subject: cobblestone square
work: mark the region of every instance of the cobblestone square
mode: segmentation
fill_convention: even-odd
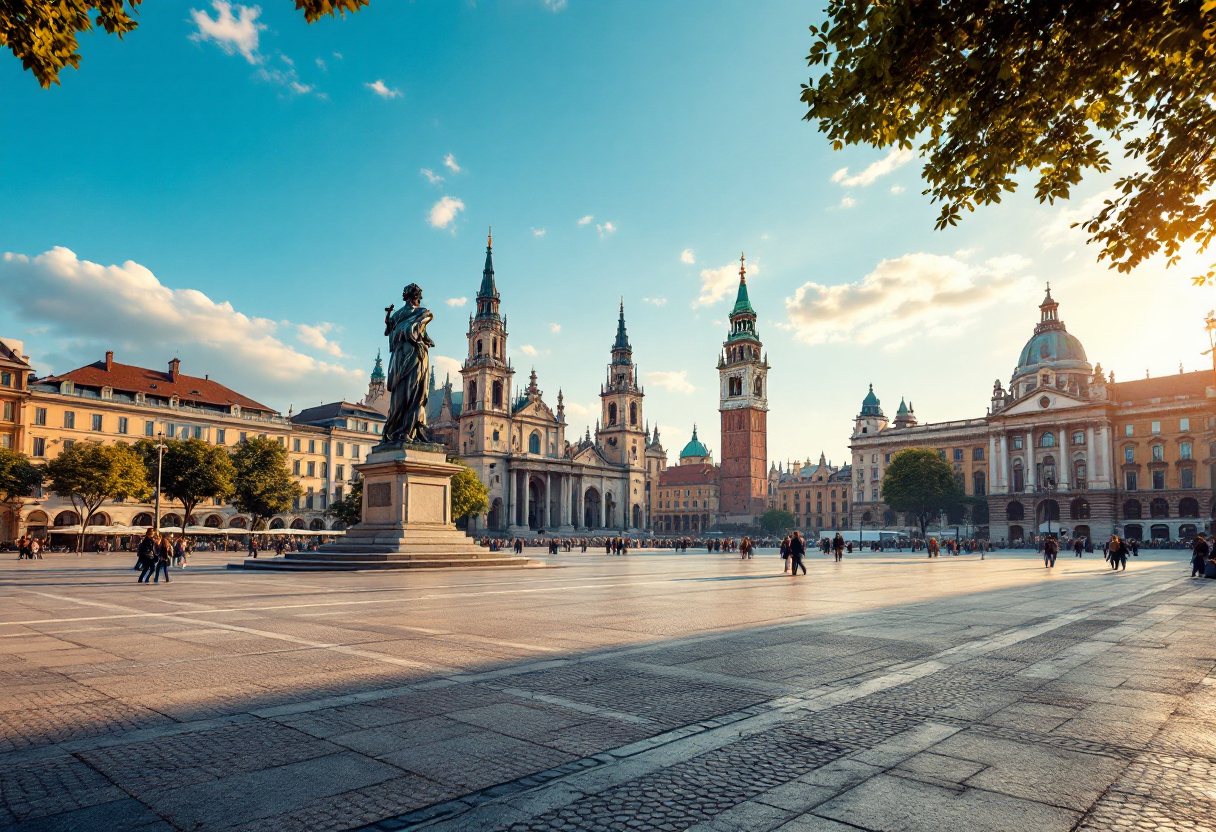
[[[544,570],[289,574],[234,572],[219,555],[199,555],[167,585],[137,585],[126,555],[63,555],[0,565],[0,827],[18,830],[783,830],[1073,830],[1216,829],[1216,582],[1190,579],[1186,553],[1145,551],[1119,574],[1096,557],[1061,561],[1050,571],[1031,552],[924,559],[910,553],[810,559],[807,577],[783,575],[776,554],[762,550],[756,558],[643,551],[623,557],[561,553]]]

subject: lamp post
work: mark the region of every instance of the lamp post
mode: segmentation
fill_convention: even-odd
[[[157,432],[157,444],[156,448],[158,453],[157,464],[157,474],[155,498],[154,519],[154,527],[157,534],[159,534],[161,525],[161,478],[164,452],[167,448],[163,441],[164,436],[163,432]]]

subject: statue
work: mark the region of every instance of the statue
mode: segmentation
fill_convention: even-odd
[[[394,304],[385,309],[385,334],[390,339],[390,357],[387,384],[390,395],[390,404],[382,440],[383,444],[408,443],[426,443],[429,438],[426,426],[426,411],[428,399],[429,349],[435,345],[426,333],[426,327],[433,318],[432,312],[421,306],[422,290],[417,284],[411,284],[403,290],[404,307],[394,313]]]

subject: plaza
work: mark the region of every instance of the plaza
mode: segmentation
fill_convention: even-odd
[[[1143,550],[1124,572],[1112,574],[1100,556],[1062,557],[1051,571],[1030,551],[927,559],[911,553],[849,556],[840,564],[812,554],[807,577],[783,575],[776,553],[764,549],[755,557],[638,551],[622,557],[578,553],[538,558],[548,568],[394,573],[261,574],[227,570],[228,557],[200,553],[167,584],[136,585],[130,556],[49,554],[42,561],[0,562],[0,827],[18,830],[549,830],[1007,830],[1208,829],[1213,824],[1216,702],[1216,582],[1189,578],[1188,552]]]

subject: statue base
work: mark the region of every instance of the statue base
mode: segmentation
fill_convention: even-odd
[[[338,570],[466,567],[520,567],[538,564],[525,558],[487,550],[456,528],[451,517],[451,479],[462,467],[446,461],[443,445],[402,443],[376,445],[363,464],[354,466],[364,479],[362,522],[348,530],[340,541],[322,546],[316,552],[290,552],[282,558],[247,559],[243,568],[266,569]]]

